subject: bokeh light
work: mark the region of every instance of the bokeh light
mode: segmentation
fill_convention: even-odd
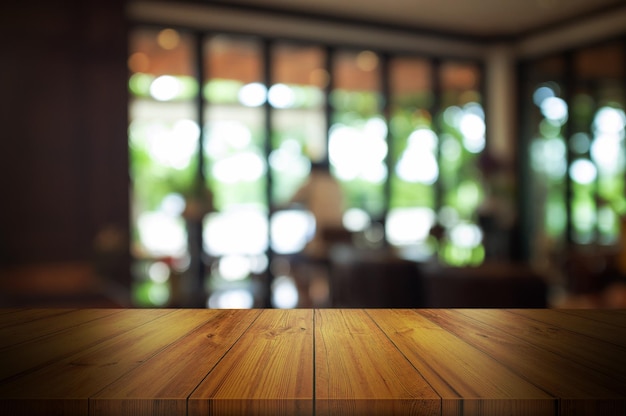
[[[356,64],[359,69],[363,71],[369,72],[374,70],[377,68],[379,61],[378,56],[374,52],[365,50],[359,53],[356,58]]]
[[[347,181],[361,178],[369,182],[379,183],[385,180],[387,173],[384,161],[387,154],[386,133],[386,123],[383,127],[379,118],[373,118],[365,122],[362,128],[338,124],[333,125],[330,130],[328,150],[330,161],[334,168],[336,176],[341,180]],[[355,153],[354,149],[360,149]]]
[[[204,235],[205,248],[210,255],[220,256],[232,254],[251,255],[264,254],[268,246],[268,220],[265,212],[253,206],[238,206],[223,212],[208,214],[205,220]]]
[[[429,236],[429,232],[435,221],[435,214],[432,209],[424,207],[416,207],[414,208],[397,208],[391,209],[388,215],[386,223],[386,235],[389,242],[394,245],[403,245],[415,243],[425,240]]]
[[[167,75],[163,75],[158,77],[151,82],[150,89],[150,93],[153,98],[159,101],[169,101],[174,99],[182,92],[183,88],[179,79],[173,76]]]
[[[231,281],[238,281],[247,278],[251,272],[251,262],[248,257],[240,255],[226,255],[219,259],[218,268],[219,274],[224,280]]]
[[[246,289],[239,288],[235,289],[230,289],[216,292],[211,295],[208,300],[207,305],[209,308],[218,309],[249,309],[253,307],[254,303],[254,298],[251,292]]]
[[[175,30],[170,28],[167,28],[160,31],[157,36],[157,42],[162,49],[170,50],[175,49],[180,43],[180,37],[179,33]]]
[[[546,97],[541,103],[540,108],[543,115],[548,119],[552,121],[556,122],[561,125],[567,121],[568,117],[568,110],[567,103],[563,99],[556,97]]]
[[[187,250],[187,235],[182,218],[177,217],[173,217],[161,212],[149,212],[147,211],[140,214],[137,221],[137,226],[139,234],[139,240],[146,251],[153,256],[176,256],[181,255]]]
[[[148,55],[142,52],[135,52],[129,56],[128,62],[128,67],[132,72],[139,73],[144,73],[149,71],[150,65],[150,59]]]
[[[294,308],[297,306],[299,299],[298,292],[293,278],[286,276],[277,276],[272,283],[272,303],[274,307],[283,309]]]
[[[251,83],[245,85],[241,87],[238,94],[238,98],[241,104],[248,107],[257,107],[263,105],[267,97],[267,89],[263,84],[259,83]]]
[[[482,241],[482,230],[478,226],[474,224],[465,223],[461,223],[454,226],[450,231],[450,238],[453,244],[458,247],[462,248],[466,248],[470,249],[478,246]]]
[[[270,222],[272,239],[271,238],[272,249],[279,254],[291,254],[302,250],[310,239],[312,238],[315,231],[315,220],[313,216],[310,212],[302,210],[282,210],[273,215]]]
[[[365,230],[370,225],[371,219],[369,214],[364,210],[360,208],[348,208],[344,213],[342,220],[343,226],[348,230],[353,232],[357,232]]]
[[[585,185],[590,184],[594,182],[597,176],[597,171],[595,165],[590,161],[586,159],[578,159],[571,164],[569,174],[573,181],[577,183]]]
[[[284,84],[279,83],[271,86],[268,92],[268,101],[273,107],[282,109],[289,108],[293,106],[295,102],[295,94],[292,88]]]

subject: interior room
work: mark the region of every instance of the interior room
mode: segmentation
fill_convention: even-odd
[[[623,0],[493,0],[421,2],[405,0],[346,2],[311,0],[161,0],[67,1],[63,7],[35,0],[2,5],[0,32],[5,40],[0,76],[2,131],[0,150],[0,307],[265,308],[626,308],[626,5]]]

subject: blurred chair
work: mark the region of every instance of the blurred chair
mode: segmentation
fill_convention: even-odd
[[[459,268],[438,266],[423,266],[421,276],[424,301],[424,307],[433,308],[544,308],[548,306],[548,286],[546,280],[527,265],[501,262],[496,263],[486,263],[476,267],[463,267]]]
[[[335,245],[331,251],[330,256],[330,290],[331,306],[341,308],[421,308],[422,302],[421,283],[417,266],[415,262],[396,257],[391,251],[384,249],[365,249],[347,245]]]

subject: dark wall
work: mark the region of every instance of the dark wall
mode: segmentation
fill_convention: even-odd
[[[0,266],[66,261],[87,261],[92,258],[96,234],[107,228],[113,228],[125,234],[129,231],[127,128],[127,26],[124,15],[124,0],[83,0],[57,1],[20,0],[5,2],[0,6],[0,35],[2,40],[0,74]]]

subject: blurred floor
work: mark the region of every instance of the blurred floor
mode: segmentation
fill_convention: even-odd
[[[129,307],[124,291],[98,277],[93,271],[92,266],[87,263],[74,262],[37,265],[17,266],[6,268],[0,270],[0,307],[66,307],[70,308],[93,307]]]

